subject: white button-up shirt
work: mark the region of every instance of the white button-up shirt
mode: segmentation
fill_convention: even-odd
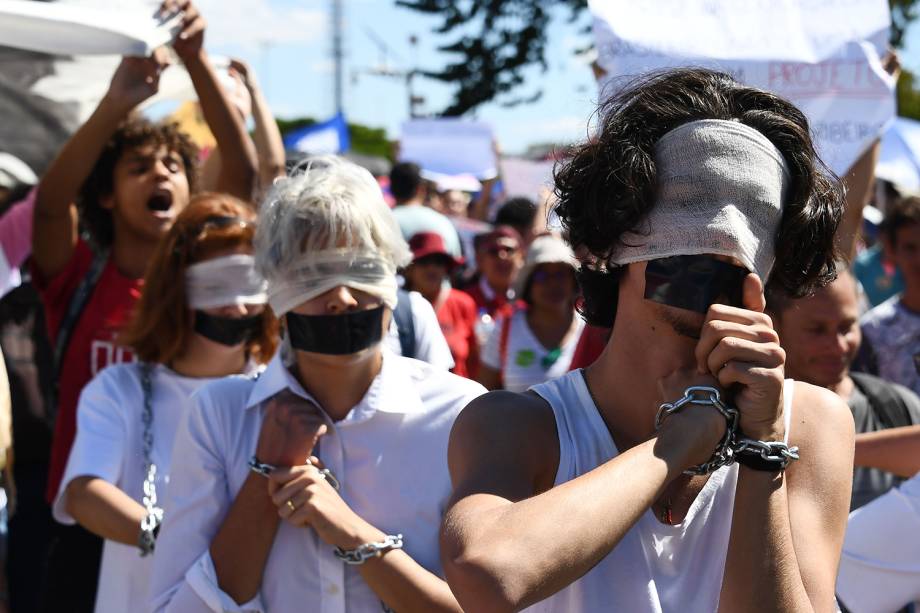
[[[157,542],[151,586],[151,608],[155,611],[195,612],[224,611],[351,613],[383,611],[382,603],[356,570],[333,557],[333,547],[320,540],[314,530],[281,522],[264,571],[260,593],[249,603],[237,604],[219,588],[209,547],[249,472],[247,461],[254,454],[263,418],[263,403],[285,388],[316,403],[276,356],[259,378],[230,377],[201,388],[194,407],[180,429],[174,446],[171,482],[165,496],[165,521]],[[386,534],[404,534],[404,550],[424,568],[443,577],[439,558],[438,529],[451,488],[446,457],[450,429],[456,416],[469,401],[485,392],[484,387],[420,361],[399,357],[384,349],[383,366],[362,400],[339,423],[327,421],[328,431],[318,444],[318,456],[340,481],[342,498],[360,516]]]

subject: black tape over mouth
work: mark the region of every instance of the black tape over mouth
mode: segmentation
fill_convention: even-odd
[[[742,292],[744,280],[749,273],[746,269],[718,259],[711,255],[682,255],[651,260],[647,263],[646,272],[645,298],[661,304],[705,314],[711,305],[716,303],[742,307]]]

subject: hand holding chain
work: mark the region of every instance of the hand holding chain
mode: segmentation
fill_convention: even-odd
[[[798,447],[790,447],[784,442],[778,441],[770,442],[748,439],[738,432],[739,414],[738,410],[724,403],[718,389],[707,386],[691,386],[686,389],[683,397],[674,402],[661,404],[657,413],[655,423],[656,431],[660,429],[664,421],[668,416],[681,410],[688,405],[711,406],[717,409],[726,420],[726,431],[710,459],[705,463],[688,468],[683,473],[691,475],[700,475],[707,474],[736,461],[752,469],[775,472],[784,470],[792,460],[799,460]]]
[[[261,462],[256,456],[252,456],[248,462],[248,465],[251,471],[267,478],[278,467],[274,465]],[[308,460],[307,464],[315,467],[319,473],[320,477],[328,482],[336,491],[340,490],[340,483],[329,468],[318,468]]]

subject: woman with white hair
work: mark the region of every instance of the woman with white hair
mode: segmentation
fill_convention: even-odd
[[[461,610],[441,575],[437,530],[451,489],[445,451],[451,425],[462,407],[485,390],[478,384],[386,350],[381,342],[396,300],[396,269],[412,257],[370,173],[334,156],[310,161],[302,173],[277,182],[261,210],[256,240],[256,265],[268,281],[269,303],[285,327],[281,352],[258,378],[230,377],[202,389],[174,444],[174,475],[165,500],[166,518],[157,545],[151,604],[155,611],[315,611],[330,612]]]

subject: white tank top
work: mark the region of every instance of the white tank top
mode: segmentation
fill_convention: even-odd
[[[729,540],[738,470],[737,464],[715,470],[693,502],[684,520],[678,525],[664,525],[648,509],[613,550],[583,577],[549,598],[525,610],[534,613],[588,613],[605,612],[628,613],[711,613],[717,610]],[[554,485],[565,483],[600,466],[616,456],[618,452],[606,426],[591,397],[580,369],[566,375],[530,388],[552,406],[559,437],[559,466]],[[784,390],[784,418],[787,441],[791,421],[793,389],[793,380],[786,380]]]

